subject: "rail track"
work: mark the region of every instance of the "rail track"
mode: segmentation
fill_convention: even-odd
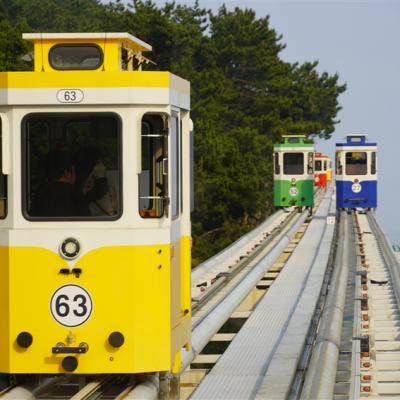
[[[313,218],[308,217],[307,212],[279,211],[257,228],[194,270],[192,274],[193,290],[193,345],[191,351],[182,353],[183,367],[179,375],[163,374],[123,376],[106,375],[81,377],[73,375],[33,378],[0,393],[0,399],[71,399],[76,400],[166,398],[170,396],[198,399],[281,398],[296,399],[333,398],[340,400],[364,397],[377,398],[400,398],[400,269],[398,262],[373,213],[347,212],[336,213],[332,189],[317,195],[319,205]],[[234,353],[235,347],[242,348],[242,353]],[[330,225],[335,222],[335,215],[340,224]]]
[[[300,213],[296,210],[280,210],[255,229],[194,270],[192,275],[193,287],[193,325],[195,329],[211,310],[216,308],[217,300],[222,298],[248,274],[252,267],[252,263],[260,259],[273,248],[279,239],[284,236],[297,221],[299,227],[304,219],[308,218],[307,212]],[[118,399],[152,398],[160,389],[160,381],[158,374],[145,376],[118,376],[106,375],[81,377],[72,375],[67,375],[52,377],[43,376],[38,379],[30,377],[22,383],[12,385],[0,393],[0,399],[71,399],[75,400]],[[275,271],[272,276],[278,275]]]

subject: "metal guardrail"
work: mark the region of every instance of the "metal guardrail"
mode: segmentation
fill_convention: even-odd
[[[329,399],[333,398],[334,391],[336,380],[336,372],[338,360],[346,295],[347,282],[350,262],[354,262],[354,251],[350,247],[353,243],[349,240],[352,236],[353,226],[351,216],[342,211],[340,215],[340,225],[339,240],[335,265],[328,294],[321,319],[318,333],[305,379],[300,399]]]
[[[226,296],[219,303],[195,328],[192,333],[192,346],[189,352],[183,350],[182,359],[182,366],[181,371],[183,372],[193,360],[202,350],[209,341],[225,322],[237,306],[241,303],[248,293],[257,283],[276,260],[298,230],[301,225],[308,216],[308,211],[299,214],[299,218],[290,229],[273,248],[252,270],[239,285],[238,285]]]
[[[397,302],[397,305],[400,309],[400,265],[391,245],[389,240],[377,221],[373,212],[367,212],[367,218],[374,235],[377,240],[379,248],[381,249],[383,259],[389,270],[392,280],[392,282]]]
[[[205,261],[192,270],[191,276],[192,282],[196,281],[204,274],[212,270],[222,262],[228,258],[233,256],[237,252],[242,249],[245,245],[255,239],[260,233],[264,231],[284,214],[284,210],[279,210],[273,214],[262,223],[254,229],[231,244],[220,252]]]

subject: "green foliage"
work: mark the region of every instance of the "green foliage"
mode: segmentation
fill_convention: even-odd
[[[174,1],[159,8],[149,0],[134,0],[126,6],[121,0],[104,4],[97,0],[0,0],[0,70],[23,69],[27,65],[21,58],[29,49],[21,39],[21,31],[66,31],[127,31],[153,45],[151,58],[157,65],[147,64],[146,69],[168,70],[190,81],[192,86],[192,117],[195,128],[195,210],[193,214],[194,264],[208,257],[250,229],[272,211],[272,147],[282,134],[302,134],[329,138],[333,131],[339,109],[338,98],[346,86],[338,84],[339,76],[317,71],[317,62],[289,64],[278,56],[285,46],[276,31],[270,27],[269,17],[257,18],[253,10],[237,8],[230,12],[223,5],[217,13],[201,8],[197,2],[192,6],[177,5]]]

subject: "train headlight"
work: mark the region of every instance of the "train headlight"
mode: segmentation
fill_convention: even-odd
[[[293,186],[296,185],[296,180],[297,179],[293,178],[291,179],[291,183]]]
[[[66,238],[62,243],[60,247],[60,252],[63,257],[67,259],[73,259],[77,257],[80,251],[80,246],[79,241],[73,238]]]

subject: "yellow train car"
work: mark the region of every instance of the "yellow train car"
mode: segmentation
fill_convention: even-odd
[[[332,160],[328,155],[327,168],[327,179],[328,185],[332,180]]]
[[[38,33],[22,35],[34,45],[34,71],[0,73],[1,162],[0,195],[0,372],[7,374],[58,374],[136,373],[179,370],[181,349],[190,346],[191,334],[190,278],[191,269],[190,248],[190,184],[192,129],[190,117],[190,83],[168,72],[144,71],[140,68],[146,60],[143,53],[151,50],[151,46],[127,33]]]

